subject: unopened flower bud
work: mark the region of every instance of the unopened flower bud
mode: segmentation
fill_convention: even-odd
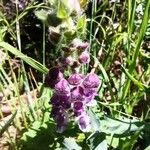
[[[63,62],[66,67],[66,65],[69,66],[67,65],[72,66],[74,62],[74,59],[70,56],[67,57],[63,59],[65,60]]]
[[[78,45],[77,49],[81,51],[84,51],[88,49],[89,45],[89,43],[85,42],[81,43],[83,44]]]
[[[45,85],[51,88],[54,88],[56,83],[58,83],[63,77],[63,75],[60,71],[58,67],[55,67],[51,68],[45,78],[45,82],[44,80]]]
[[[84,53],[83,51],[79,57],[79,62],[82,64],[86,64],[90,62],[90,56],[88,52],[86,51],[84,51]]]
[[[60,80],[55,86],[55,92],[58,94],[63,94],[61,95],[66,94],[70,94],[70,89],[68,81],[64,79]]]
[[[75,73],[71,75],[68,79],[69,84],[73,85],[77,85],[81,83],[82,77],[80,74],[76,73]]]

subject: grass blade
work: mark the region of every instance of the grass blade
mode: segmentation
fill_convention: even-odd
[[[48,71],[48,69],[40,63],[32,58],[25,55],[15,48],[9,44],[5,42],[0,42],[0,47],[1,47],[7,50],[21,59],[34,68],[42,73],[46,74]]]
[[[0,130],[0,136],[5,132],[10,125],[14,119],[17,113],[17,109],[15,112],[11,117]]]

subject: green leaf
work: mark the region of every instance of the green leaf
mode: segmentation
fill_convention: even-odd
[[[88,139],[88,140],[90,144],[89,143],[90,150],[107,150],[107,143],[105,133],[100,132],[96,132],[91,135],[90,136]]]
[[[150,150],[150,144],[149,146],[144,149],[146,150]]]
[[[35,15],[36,15],[38,19],[44,22],[46,22],[48,17],[48,14],[46,10],[40,9],[42,10],[39,10],[35,11]]]
[[[7,50],[21,59],[34,68],[44,74],[46,74],[48,71],[48,69],[40,63],[32,58],[25,55],[21,52],[9,44],[5,42],[0,42],[0,47],[1,47]]]
[[[63,143],[65,147],[69,150],[81,150],[82,149],[76,142],[74,138],[72,138],[68,137],[70,138],[65,138]]]
[[[95,113],[93,112],[91,111],[93,110],[88,110],[88,114],[90,118],[91,126],[92,133],[94,131],[95,132],[96,131],[100,131],[100,122],[98,118],[97,118]]]
[[[78,32],[84,33],[84,32],[86,28],[86,17],[84,16],[80,16],[78,19],[76,27]]]
[[[66,19],[69,15],[63,2],[59,1],[58,2],[58,6],[57,13],[57,17],[62,19]]]
[[[15,112],[11,117],[5,124],[5,125],[0,128],[0,136],[5,132],[13,121],[17,113],[17,109]]]
[[[123,136],[129,135],[133,132],[141,130],[144,128],[144,124],[139,121],[135,119],[130,120],[132,119],[122,118],[116,119],[110,118],[107,116],[105,116],[104,119],[103,119],[100,121],[101,125],[101,131],[105,132],[107,134],[113,134],[120,137],[125,137]]]

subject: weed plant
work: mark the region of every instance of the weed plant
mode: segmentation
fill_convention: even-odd
[[[0,0],[0,109],[0,149],[9,149],[16,150],[20,149],[31,150],[47,150],[51,149],[86,150],[150,150],[150,49],[150,0],[144,0],[62,0]],[[63,106],[66,97],[53,98],[64,84],[60,84],[58,80],[59,75],[57,71],[51,74],[51,69],[57,67],[63,76],[63,81],[71,83],[77,81],[76,75],[72,80],[70,76],[75,73],[82,76],[82,80],[80,84],[82,91],[81,97],[85,100],[77,101],[71,101],[68,107],[62,111],[58,110],[54,114],[54,108],[58,106],[55,102],[59,99],[59,108]],[[70,121],[65,122],[61,117],[65,110],[65,117],[69,115]],[[65,125],[65,129],[58,133],[57,127],[61,124]],[[88,106],[87,97],[96,103],[96,105]],[[89,130],[82,130],[88,125],[90,125]],[[71,89],[71,93],[77,88],[76,85]],[[66,92],[68,87],[58,93]],[[81,115],[86,110],[87,116]],[[82,55],[84,46],[86,54]],[[85,118],[81,120],[80,115]],[[89,91],[85,95],[85,90]],[[53,82],[54,78],[57,82]],[[90,93],[94,89],[94,93]],[[79,96],[79,92],[75,96]],[[94,76],[90,77],[91,73]]]

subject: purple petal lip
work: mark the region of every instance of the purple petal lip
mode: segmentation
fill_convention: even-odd
[[[86,114],[82,114],[84,115],[79,116],[78,120],[78,124],[81,131],[82,130],[84,132],[89,130],[90,128],[90,120],[88,115]]]
[[[71,89],[71,100],[83,100],[83,88],[79,86],[77,87],[73,87],[75,88]]]
[[[99,79],[97,75],[93,73],[91,74],[92,73],[88,74],[85,78],[83,82],[84,87],[87,88],[97,88],[98,87],[100,83]]]
[[[68,81],[64,79],[60,80],[55,86],[55,92],[59,94],[69,94],[70,93],[70,89]]]
[[[71,75],[68,79],[69,84],[73,85],[77,85],[81,83],[82,77],[80,74],[75,73]]]

